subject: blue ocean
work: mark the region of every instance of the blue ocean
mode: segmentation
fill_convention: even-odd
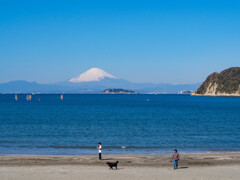
[[[64,94],[62,101],[59,94],[49,95],[32,95],[32,101],[26,101],[26,95],[22,94],[18,95],[18,100],[16,101],[14,95],[3,95],[0,95],[0,154],[36,154],[59,155],[73,155],[98,154],[97,148],[98,142],[102,142],[102,154],[152,154],[171,153],[175,147],[181,152],[231,152],[240,151],[240,97],[198,97],[186,95],[94,95],[72,95]]]

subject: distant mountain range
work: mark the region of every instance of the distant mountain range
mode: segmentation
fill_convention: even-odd
[[[17,81],[13,81],[6,83],[0,83],[0,93],[71,93],[90,93],[88,94],[102,93],[105,89],[112,88],[122,88],[135,91],[139,93],[177,93],[183,90],[194,91],[201,85],[201,83],[191,84],[181,84],[177,85],[167,84],[140,83],[135,83],[122,79],[120,79],[98,68],[91,68],[91,69],[83,73],[76,77],[72,78],[67,81],[58,83],[48,84],[40,84],[36,82],[31,82],[19,80]]]

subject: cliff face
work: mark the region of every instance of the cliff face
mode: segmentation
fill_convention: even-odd
[[[233,67],[223,71],[220,73],[213,73],[207,77],[207,78],[204,82],[197,90],[193,95],[199,95],[218,96],[240,96],[240,67]]]

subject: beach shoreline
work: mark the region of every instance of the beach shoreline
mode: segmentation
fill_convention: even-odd
[[[174,180],[176,179],[193,180],[191,179],[200,180],[205,180],[203,179],[212,180],[239,179],[240,173],[239,169],[240,167],[240,153],[182,153],[179,165],[179,169],[173,171],[173,165],[171,161],[171,154],[163,155],[103,155],[103,160],[99,161],[97,156],[84,156],[86,155],[72,156],[68,155],[64,156],[54,155],[55,156],[41,155],[0,155],[0,179],[9,180],[15,179],[22,180],[43,180],[41,179],[76,180],[83,179],[92,180],[99,179],[97,180],[115,179],[119,180],[123,179],[127,180],[162,179]],[[110,170],[106,163],[108,161],[113,162],[117,160],[119,161],[118,169]]]
[[[146,167],[171,167],[172,165],[171,158],[171,154],[161,154],[147,155],[143,154],[141,155],[131,154],[127,154],[115,155],[117,154],[109,155],[103,155],[103,160],[98,160],[98,154],[94,155],[0,155],[0,166],[34,166],[38,165],[42,166],[55,165],[79,165],[96,166],[100,166],[105,165],[106,162],[110,161],[112,162],[117,161],[121,162],[119,164],[123,166]],[[180,159],[179,164],[186,166],[204,166],[227,165],[240,165],[240,152],[227,152],[225,153],[180,153]]]

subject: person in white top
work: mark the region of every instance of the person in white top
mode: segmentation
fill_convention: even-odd
[[[99,160],[103,159],[102,158],[101,153],[102,147],[101,142],[99,142],[99,146],[97,148],[99,151]]]

